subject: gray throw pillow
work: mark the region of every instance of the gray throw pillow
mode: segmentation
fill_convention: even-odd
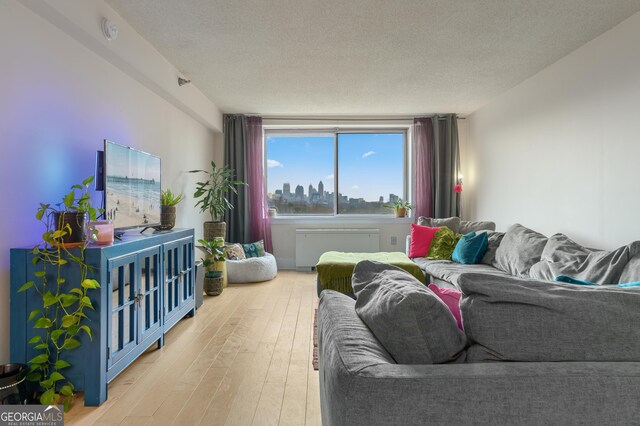
[[[563,361],[640,361],[640,287],[621,288],[616,286],[587,286],[564,284],[505,276],[471,273],[461,274],[458,283],[463,294],[460,304],[466,334],[472,346],[467,351],[467,362],[494,361],[523,361],[540,362]]]
[[[496,252],[505,234],[501,232],[488,231],[488,247],[486,252],[481,260],[481,263],[492,266],[494,265]]]
[[[542,253],[540,262],[532,266],[529,273],[532,278],[554,281],[558,275],[564,275],[584,281],[601,284],[615,284],[622,281],[621,274],[626,271],[634,252],[633,244],[624,246],[612,251],[596,250],[584,247],[572,240],[564,234],[559,233],[550,237]]]
[[[421,226],[436,227],[441,227],[445,226],[452,230],[455,233],[459,233],[459,230],[461,221],[459,217],[442,218],[440,219],[433,218],[429,218],[421,216],[418,220],[417,224]]]
[[[355,267],[352,278],[352,284],[356,298],[355,311],[398,364],[428,364],[443,363],[463,359],[466,338],[464,334],[457,326],[456,321],[449,309],[439,297],[406,271],[391,265],[372,261],[361,261]]]
[[[530,269],[533,265],[540,261],[541,256],[548,239],[543,235],[525,227],[519,224],[514,224],[506,232],[496,252],[495,261],[494,266],[512,275],[516,276],[527,277]]]
[[[464,221],[464,220],[460,222],[460,227],[458,233],[465,234],[472,232],[489,231],[495,231],[496,227],[495,222],[489,221]]]

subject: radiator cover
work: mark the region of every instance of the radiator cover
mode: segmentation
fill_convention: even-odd
[[[322,254],[327,251],[360,252],[378,252],[380,248],[380,234],[379,229],[375,228],[301,228],[296,230],[296,246],[295,248],[296,270],[313,270]]]

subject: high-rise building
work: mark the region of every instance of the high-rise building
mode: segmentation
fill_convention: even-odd
[[[310,199],[316,192],[315,188],[311,185],[313,184],[309,184],[308,191],[308,195]]]
[[[304,187],[301,185],[297,185],[295,191],[295,197],[298,199],[304,199]]]
[[[392,203],[399,199],[399,197],[395,194],[389,194],[389,202]]]
[[[319,195],[321,198],[324,197],[324,186],[322,181],[320,181],[318,185],[318,191]]]
[[[379,202],[380,204],[384,203],[383,196],[380,196],[379,198]],[[277,194],[277,191],[276,192]]]
[[[288,183],[284,183],[283,186],[283,195],[286,199],[287,198],[291,195],[290,187],[290,184]]]

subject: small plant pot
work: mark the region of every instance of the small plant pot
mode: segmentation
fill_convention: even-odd
[[[226,235],[226,222],[213,222],[209,221],[204,223],[204,240],[209,241],[214,241],[216,237],[221,237],[224,239]]]
[[[223,277],[213,278],[208,277],[205,273],[204,282],[204,290],[207,295],[212,296],[217,296],[221,294],[223,290]]]
[[[160,217],[161,223],[159,229],[162,230],[169,230],[175,227],[176,213],[176,206],[161,206],[161,219]]]
[[[406,208],[398,208],[396,209],[395,210],[395,217],[400,218],[402,218],[406,216]]]
[[[76,212],[55,212],[53,216],[55,223],[55,230],[66,230],[67,234],[62,237],[62,245],[69,247],[81,246],[86,240],[87,217],[86,213]]]

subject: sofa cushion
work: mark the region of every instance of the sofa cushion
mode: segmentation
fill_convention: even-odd
[[[512,275],[524,277],[528,276],[529,270],[533,265],[540,261],[542,253],[547,242],[547,238],[543,235],[525,227],[519,224],[514,224],[506,232],[496,252],[495,266],[500,269]]]
[[[457,234],[447,227],[443,225],[435,234],[426,257],[429,259],[434,259],[451,260],[451,256],[459,240],[462,236],[461,234]]]
[[[482,258],[481,263],[488,265],[494,266],[496,252],[505,234],[502,232],[487,231],[488,239],[488,245],[487,250]]]
[[[439,228],[434,228],[413,224],[411,224],[411,236],[408,256],[409,258],[422,257],[426,257],[435,234]]]
[[[446,226],[455,233],[458,233],[459,231],[461,221],[459,217],[442,218],[438,219],[421,216],[418,219],[417,224],[422,226],[435,227],[442,227]]]
[[[356,299],[355,309],[357,314],[396,361],[400,364],[429,364],[449,362],[455,360],[462,355],[466,342],[465,334],[457,327],[456,321],[449,309],[439,297],[407,272],[394,266],[372,261],[362,261],[357,264],[352,277],[352,283]]]
[[[452,261],[462,264],[475,264],[479,263],[487,249],[488,245],[488,237],[486,233],[476,234],[474,231],[461,237],[456,245],[451,257]]]
[[[439,286],[442,281],[452,284],[457,288],[458,277],[464,273],[474,272],[487,274],[508,275],[507,273],[492,266],[481,264],[463,265],[447,260],[431,260],[424,258],[417,258],[412,260],[430,277],[430,282],[436,282]]]
[[[602,284],[614,284],[620,282],[622,272],[624,271],[633,255],[634,249],[634,244],[624,246],[612,251],[597,250],[586,248],[575,242],[565,235],[558,233],[550,237],[542,253],[540,261],[531,267],[529,274],[531,278],[554,281],[558,276],[563,275],[584,281]]]
[[[462,220],[459,227],[458,232],[462,234],[466,234],[471,232],[488,231],[495,231],[496,227],[495,222],[489,221],[466,221]]]
[[[463,295],[460,305],[466,334],[472,344],[467,355],[467,362],[492,361],[532,361],[536,362],[559,361],[640,361],[640,287],[621,288],[616,286],[587,286],[563,284],[504,276],[476,274],[469,273],[460,275],[458,282]]]

